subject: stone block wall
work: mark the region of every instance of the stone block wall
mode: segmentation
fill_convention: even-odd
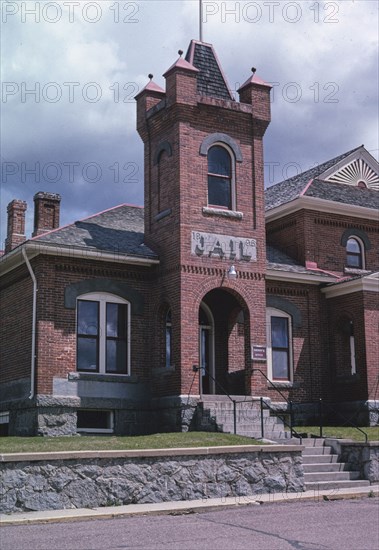
[[[301,452],[302,446],[252,446],[190,449],[174,449],[124,452],[118,451],[47,453],[37,455],[2,455],[0,466],[1,487],[0,512],[5,513],[72,508],[89,508],[105,506],[241,496],[250,496],[274,492],[304,492],[304,482]]]

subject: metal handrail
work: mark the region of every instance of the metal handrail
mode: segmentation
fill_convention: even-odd
[[[294,434],[294,436],[300,438],[300,444],[302,440],[302,436],[296,432],[296,431],[293,427],[293,402],[286,397],[280,390],[267,376],[262,370],[258,368],[252,369],[252,374],[254,371],[258,371],[274,389],[276,391],[277,391],[288,405],[289,406],[290,420],[289,424],[282,415],[282,422],[290,428],[291,438]],[[266,401],[265,403],[266,407],[272,411],[276,412]],[[261,429],[263,438],[263,423]],[[262,406],[263,398],[261,398],[261,410]]]
[[[282,396],[284,400],[288,403],[290,402],[280,390],[266,375],[262,370],[258,368],[254,368],[253,370],[252,368],[252,374],[254,371],[258,371],[275,390]]]
[[[355,413],[349,418],[336,409],[329,403],[327,403],[330,409],[335,412],[342,418],[346,420],[345,425],[350,424],[349,428],[350,427],[351,427],[357,430],[363,434],[365,438],[365,443],[369,442],[368,441],[368,434],[354,423],[352,421],[353,416],[358,413]],[[323,437],[323,424],[322,420],[323,406],[323,401],[321,397],[319,400],[319,420],[320,438]]]
[[[253,399],[238,401],[232,398],[230,394],[225,389],[213,376],[205,367],[195,366],[194,364],[193,369],[200,372],[202,371],[202,370],[207,373],[207,374],[215,383],[229,399],[233,404],[233,421],[234,433],[235,435],[237,431],[236,412],[236,404],[238,403],[242,403],[249,402],[253,403]]]

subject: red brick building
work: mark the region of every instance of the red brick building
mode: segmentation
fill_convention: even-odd
[[[25,238],[25,202],[14,200],[8,206],[8,231],[4,256],[0,260],[1,325],[0,340],[1,406],[0,421],[8,434],[70,434],[95,431],[123,434],[195,428],[208,396],[237,395],[246,400],[264,397],[274,410],[286,411],[291,400],[304,421],[310,421],[320,397],[336,411],[358,412],[360,423],[378,422],[379,227],[378,223],[379,189],[378,163],[362,146],[264,191],[263,136],[270,122],[270,86],[253,74],[238,91],[239,101],[234,100],[212,45],[191,41],[185,60],[181,57],[165,72],[165,91],[151,80],[137,96],[137,128],[145,147],[145,209],[124,204],[65,227],[59,227],[60,195],[37,193],[33,237]]]

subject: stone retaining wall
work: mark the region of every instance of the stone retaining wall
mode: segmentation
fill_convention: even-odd
[[[252,446],[132,451],[71,452],[0,455],[1,500],[0,511],[4,513],[72,508],[86,508],[137,503],[148,503],[234,496],[249,496],[273,492],[304,492],[304,482],[301,452],[302,446]]]
[[[342,441],[340,444],[340,457],[343,462],[347,462],[352,466],[354,470],[360,471],[361,477],[370,481],[370,483],[374,483],[379,482],[379,442],[375,442],[363,443]]]

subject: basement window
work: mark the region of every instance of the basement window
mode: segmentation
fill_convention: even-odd
[[[113,411],[101,410],[87,410],[83,409],[77,411],[77,432],[92,433],[114,433],[114,415]]]
[[[9,412],[7,411],[3,411],[5,412],[0,412],[0,436],[8,436],[9,434]]]

